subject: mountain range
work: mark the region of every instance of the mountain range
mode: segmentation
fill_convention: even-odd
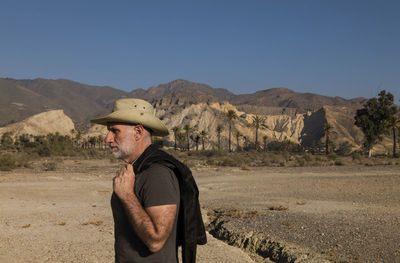
[[[104,126],[91,125],[89,120],[110,112],[114,101],[119,98],[130,97],[146,99],[155,107],[157,116],[161,119],[171,131],[167,141],[171,144],[174,140],[173,127],[183,128],[186,124],[192,127],[193,136],[204,130],[208,135],[206,148],[210,149],[216,146],[218,140],[216,130],[219,125],[224,127],[220,138],[223,144],[227,146],[228,134],[226,114],[227,110],[234,110],[238,116],[232,127],[233,134],[241,134],[240,140],[232,139],[232,147],[254,143],[255,136],[252,121],[255,115],[260,115],[264,120],[263,124],[259,131],[258,137],[260,141],[289,141],[306,146],[322,145],[324,138],[324,124],[329,123],[335,132],[330,136],[337,148],[343,145],[354,150],[358,149],[362,146],[363,135],[360,129],[354,125],[354,117],[356,110],[362,106],[366,99],[362,98],[346,99],[338,97],[329,97],[317,94],[296,92],[286,88],[276,88],[258,91],[251,94],[234,94],[228,90],[224,89],[213,88],[208,85],[180,79],[146,89],[135,89],[128,92],[105,86],[94,86],[63,79],[53,80],[45,79],[19,80],[7,78],[0,79],[0,126],[6,126],[4,130],[15,130],[11,124],[28,118],[36,114],[47,112],[52,119],[35,126],[45,126],[56,120],[54,110],[63,110],[63,114],[71,118],[76,128],[85,133],[85,137],[105,135],[106,131]],[[377,151],[384,153],[390,150],[390,138],[386,138],[383,143],[377,146]],[[47,119],[46,115],[41,115],[41,119]]]
[[[85,123],[90,119],[104,114],[111,111],[113,101],[122,97],[133,97],[145,99],[154,104],[187,105],[205,102],[206,103],[227,101],[241,110],[249,113],[262,114],[301,113],[318,109],[326,105],[359,108],[365,101],[364,97],[348,100],[338,97],[330,97],[309,93],[298,93],[286,88],[276,88],[259,91],[254,93],[237,95],[225,89],[213,88],[205,84],[196,83],[181,79],[146,89],[135,89],[130,92],[120,90],[107,86],[93,86],[65,79],[52,80],[48,79],[19,80],[8,78],[0,78],[0,121],[0,125],[4,125],[22,120],[37,113],[50,110],[61,109],[76,123]]]

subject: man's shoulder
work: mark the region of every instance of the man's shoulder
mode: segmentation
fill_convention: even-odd
[[[174,167],[173,165],[167,162],[163,163],[164,162],[154,162],[156,163],[152,163],[142,172],[145,173],[150,173],[154,174],[165,173],[174,173],[173,171]]]

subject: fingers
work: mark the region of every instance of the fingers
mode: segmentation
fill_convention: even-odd
[[[126,170],[133,173],[134,174],[133,168],[132,164],[128,163],[130,164],[126,164],[125,166]]]
[[[128,176],[133,175],[133,177],[135,177],[134,170],[133,171],[133,166],[130,164],[126,164],[122,166],[121,167],[117,172],[116,170],[116,175],[113,179],[114,182],[116,178],[119,178]]]

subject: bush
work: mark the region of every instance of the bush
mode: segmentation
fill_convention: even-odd
[[[362,155],[361,154],[357,152],[353,152],[352,156],[352,160],[355,161],[359,161],[359,163],[362,159]]]
[[[335,165],[340,166],[344,165],[344,162],[341,160],[336,160],[334,163]]]
[[[302,166],[306,166],[306,160],[303,158],[298,158],[296,159],[298,166],[304,167]]]
[[[327,157],[329,160],[333,160],[333,161],[337,159],[339,157],[334,153],[329,153],[327,156]]]
[[[44,171],[55,171],[57,166],[57,163],[53,161],[54,162],[45,162],[43,163],[43,167],[42,167]]]
[[[228,158],[224,158],[223,160],[217,163],[218,165],[223,166],[230,166],[234,167],[236,166],[240,166],[240,163],[233,160],[234,159]]]
[[[348,155],[350,154],[353,147],[353,145],[347,141],[346,141],[342,143],[341,143],[336,151],[337,154],[342,155]]]
[[[10,154],[2,154],[0,157],[0,170],[3,171],[11,171],[11,170],[16,168],[18,165],[17,159],[12,155]]]
[[[286,141],[279,142],[281,141],[273,141],[269,143],[268,143],[267,147],[268,151],[283,152],[300,153],[304,151],[303,147],[300,145],[287,140]]]

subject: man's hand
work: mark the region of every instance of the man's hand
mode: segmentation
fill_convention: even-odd
[[[133,169],[133,167],[131,164],[127,164],[123,166],[119,169],[121,170],[117,171],[117,175],[113,178],[113,189],[116,195],[122,200],[126,200],[134,196],[134,192],[135,176]]]

